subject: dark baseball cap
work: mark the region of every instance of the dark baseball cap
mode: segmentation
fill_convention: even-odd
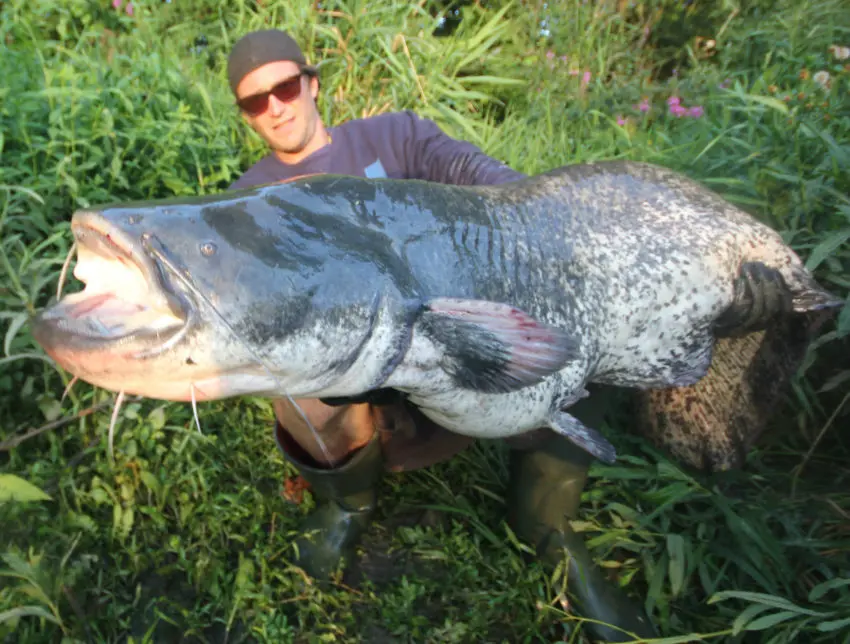
[[[233,47],[228,59],[228,79],[232,90],[235,95],[239,83],[248,73],[268,63],[280,61],[291,61],[297,64],[302,71],[313,76],[317,73],[316,66],[308,65],[301,49],[294,39],[285,32],[275,29],[269,29],[251,32],[240,38]]]

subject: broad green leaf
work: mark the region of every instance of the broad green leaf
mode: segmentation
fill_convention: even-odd
[[[668,574],[670,579],[671,589],[674,596],[678,596],[684,586],[685,576],[685,542],[681,535],[671,534],[667,538],[667,551],[669,555]]]
[[[768,611],[773,607],[762,604],[752,604],[743,610],[733,622],[733,635],[738,635],[741,631],[746,630],[746,626],[757,616]]]
[[[800,617],[799,613],[792,611],[779,611],[753,620],[747,624],[744,630],[749,631],[755,631],[764,630],[772,627],[796,617]]]
[[[4,341],[4,353],[6,356],[10,355],[11,345],[18,332],[26,323],[28,319],[29,315],[25,312],[16,315],[9,324]]]
[[[789,110],[787,105],[780,100],[772,97],[765,96],[754,94],[739,94],[738,97],[746,101],[757,103],[778,111],[783,114],[787,114]]]
[[[15,475],[9,474],[0,474],[0,502],[5,502],[12,501],[23,502],[51,500],[51,497],[36,486],[21,478]]]
[[[235,580],[235,585],[238,591],[245,591],[252,587],[255,569],[253,561],[242,553],[240,553],[240,559],[236,577]]]
[[[818,601],[828,592],[837,588],[850,587],[850,578],[836,578],[821,583],[813,587],[809,593],[808,597],[809,601]]]
[[[850,617],[841,619],[825,621],[820,623],[816,626],[817,630],[824,632],[831,632],[846,627],[850,627]]]
[[[731,598],[739,599],[773,607],[782,610],[815,616],[819,616],[823,614],[813,610],[803,608],[784,598],[764,593],[741,591],[720,591],[709,598],[708,603],[711,604]]]
[[[42,607],[38,606],[21,606],[0,613],[0,624],[16,619],[29,616],[43,618],[56,624],[61,623],[51,613]]]
[[[837,322],[837,327],[838,337],[843,337],[849,333],[850,333],[850,303],[847,302],[839,314]]]
[[[846,228],[834,232],[830,234],[814,247],[807,260],[805,266],[809,271],[813,271],[830,255],[850,239],[850,228]]]
[[[159,430],[164,427],[166,420],[165,406],[160,406],[153,409],[148,415],[147,419],[149,423],[154,430]]]

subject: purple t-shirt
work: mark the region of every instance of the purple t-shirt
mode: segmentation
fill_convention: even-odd
[[[421,118],[409,111],[377,115],[369,118],[352,120],[328,129],[332,141],[295,165],[282,163],[274,153],[269,153],[245,172],[230,188],[234,189],[276,182],[301,175],[317,173],[350,175],[374,178],[416,179],[459,185],[482,185],[503,183],[520,179],[526,176],[485,154],[473,144],[451,138],[432,121]]]

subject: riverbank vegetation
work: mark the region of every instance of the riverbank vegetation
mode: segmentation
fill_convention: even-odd
[[[448,5],[377,0],[138,0],[6,0],[0,8],[0,321],[0,642],[521,642],[586,641],[561,589],[563,580],[528,562],[503,521],[506,462],[502,446],[482,443],[442,465],[386,478],[379,517],[358,567],[329,586],[317,585],[291,564],[291,535],[314,502],[309,493],[293,504],[283,482],[291,474],[274,446],[270,403],[254,398],[199,405],[202,434],[195,432],[191,406],[134,399],[121,408],[113,462],[106,447],[113,395],[79,382],[63,397],[69,377],[49,363],[28,332],[28,316],[51,300],[71,242],[68,225],[72,210],[109,201],[217,193],[264,151],[233,107],[224,72],[227,51],[239,34],[272,25],[289,30],[321,66],[321,109],[328,123],[409,108],[528,174],[579,161],[626,158],[658,162],[700,180],[779,230],[827,287],[846,297],[850,291],[850,18],[844,0],[471,1]],[[629,432],[626,418],[610,430],[621,459],[615,467],[594,466],[577,527],[588,533],[593,554],[629,592],[642,599],[668,642],[850,642],[850,442],[848,430],[850,306],[821,332],[771,428],[740,471],[709,476],[686,470]]]

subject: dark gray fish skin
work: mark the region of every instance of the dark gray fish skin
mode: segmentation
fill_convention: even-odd
[[[613,448],[595,432],[562,411],[584,395],[587,381],[643,388],[691,385],[707,373],[714,341],[713,326],[734,301],[733,282],[744,262],[760,262],[781,272],[796,313],[842,304],[820,288],[778,234],[699,185],[667,169],[627,161],[567,166],[516,183],[484,187],[447,186],[417,181],[368,180],[328,175],[201,198],[121,204],[75,214],[74,225],[110,232],[125,245],[144,250],[162,273],[158,288],[188,303],[192,315],[180,341],[163,353],[137,360],[148,364],[170,357],[171,380],[195,383],[212,398],[243,393],[305,397],[349,396],[385,386],[400,389],[432,419],[457,432],[493,439],[548,426],[568,436],[605,461],[613,460]],[[108,382],[92,375],[96,368],[83,365],[90,337],[82,345],[58,307],[44,312],[34,324],[35,336],[67,369],[86,373],[90,381],[117,390],[121,382],[120,369],[112,368]],[[157,397],[186,400],[185,388],[172,396],[157,389]]]

